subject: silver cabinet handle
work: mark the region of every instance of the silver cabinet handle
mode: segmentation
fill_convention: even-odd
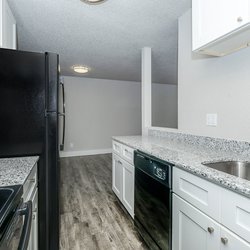
[[[212,227],[208,227],[208,229],[207,229],[210,234],[212,234],[214,232],[214,228]]]
[[[37,180],[34,178],[33,178],[28,180],[32,183],[33,183]]]
[[[241,16],[237,18],[237,22],[242,22],[243,20],[243,18]]]
[[[118,163],[122,165],[122,163],[119,159],[118,162]]]
[[[222,236],[221,241],[225,246],[228,242],[228,238],[224,237],[223,238]]]

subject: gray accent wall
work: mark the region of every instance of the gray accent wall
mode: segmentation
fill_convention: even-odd
[[[177,85],[164,84],[156,83],[152,83],[152,87],[151,91],[152,95],[152,126],[157,127],[161,127],[176,128],[178,127],[177,120],[178,119],[177,115],[178,111],[177,106]]]
[[[141,135],[141,84],[137,82],[118,81],[98,79],[92,79],[81,77],[63,77],[65,85],[66,105],[66,125],[65,148],[65,152],[78,151],[90,151],[107,149],[111,149],[111,137],[117,135]],[[73,143],[73,147],[69,144]]]
[[[180,131],[193,134],[232,139],[250,141],[250,48],[243,49],[230,55],[223,57],[209,57],[196,54],[191,52],[191,11],[189,11],[179,19],[179,31],[178,78],[178,126]],[[218,123],[217,127],[210,127],[206,125],[206,113],[217,113],[218,117]]]

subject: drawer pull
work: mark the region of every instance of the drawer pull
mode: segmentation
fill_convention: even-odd
[[[208,229],[207,229],[210,234],[212,234],[214,232],[214,228],[212,227],[208,227]]]
[[[28,180],[31,182],[34,183],[36,180],[37,179],[33,178]]]
[[[228,242],[228,239],[226,237],[222,237],[221,240],[221,241],[225,246]]]
[[[118,163],[122,165],[122,163],[119,159],[118,162]]]

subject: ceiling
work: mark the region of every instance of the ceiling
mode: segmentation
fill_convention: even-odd
[[[81,64],[89,66],[92,70],[85,76],[97,78],[133,81],[141,81],[141,48],[147,46],[152,47],[153,55],[152,65],[153,71],[153,81],[160,83],[177,84],[177,18],[191,7],[191,0],[109,0],[99,5],[89,5],[77,0],[8,0],[17,20],[18,26],[18,44],[20,49],[32,51],[49,51],[58,53],[60,56],[60,63],[62,75],[75,76],[83,76],[73,72],[72,65]]]

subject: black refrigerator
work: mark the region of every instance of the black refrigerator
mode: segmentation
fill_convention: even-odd
[[[39,156],[38,169],[38,202],[39,206],[38,219],[39,250],[55,250],[59,249],[59,179],[60,175],[59,166],[59,121],[60,115],[65,115],[59,113],[59,89],[61,85],[59,81],[59,55],[51,53],[36,53],[4,49],[0,49],[0,150],[0,157]]]

